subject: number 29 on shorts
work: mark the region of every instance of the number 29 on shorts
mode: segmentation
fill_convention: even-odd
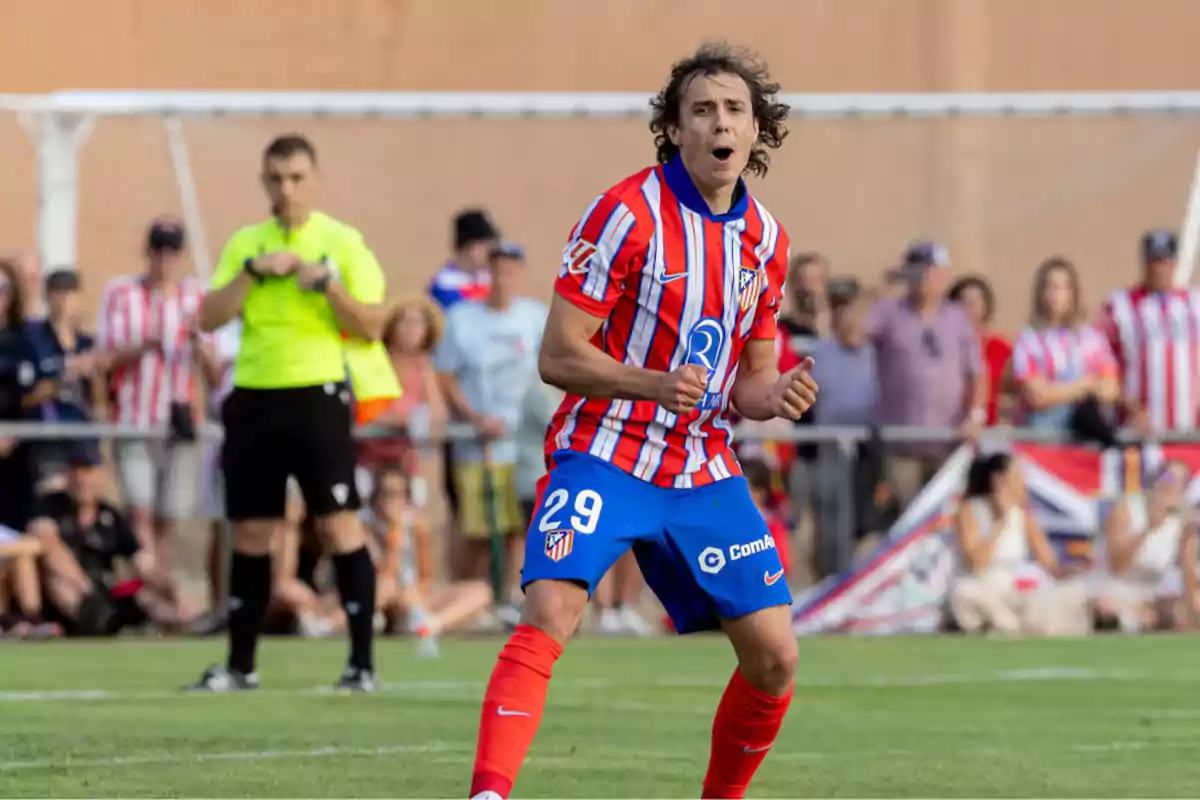
[[[569,527],[579,534],[586,535],[592,534],[596,529],[603,506],[603,501],[599,493],[590,489],[584,489],[577,492],[573,498],[567,489],[558,488],[548,494],[543,501],[542,511],[537,524],[539,532],[547,533]],[[563,517],[567,517],[567,521],[563,522]]]

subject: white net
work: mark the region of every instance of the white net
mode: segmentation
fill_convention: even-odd
[[[1136,273],[1136,239],[1145,227],[1181,225],[1200,139],[1200,117],[1137,113],[1069,117],[886,117],[797,119],[766,180],[753,187],[791,233],[794,251],[814,248],[831,256],[835,271],[874,281],[913,237],[930,237],[947,244],[957,270],[983,273],[993,281],[1000,297],[999,326],[1011,330],[1028,314],[1028,279],[1038,261],[1051,254],[1065,254],[1081,265],[1089,303]],[[208,249],[214,259],[229,232],[266,212],[257,180],[261,148],[279,132],[302,131],[318,145],[324,174],[323,207],[361,228],[385,264],[395,294],[420,290],[449,250],[448,218],[462,206],[487,206],[505,234],[527,244],[535,270],[529,291],[546,296],[567,230],[594,194],[654,160],[645,118],[283,117],[186,117],[181,127]],[[79,156],[78,261],[93,299],[104,276],[136,270],[146,220],[163,212],[181,213],[180,194],[163,117],[100,118]],[[0,191],[0,241],[32,247],[36,208],[34,152],[12,115],[0,118],[0,165],[8,179]]]

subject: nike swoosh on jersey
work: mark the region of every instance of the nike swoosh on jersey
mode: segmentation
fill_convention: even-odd
[[[506,709],[502,706],[499,706],[496,712],[498,716],[513,716],[532,717],[531,713],[523,711]]]
[[[657,276],[657,278],[660,283],[668,283],[687,276],[687,272],[673,275],[666,275],[660,271]]]
[[[773,585],[781,579],[784,574],[784,570],[780,569],[779,571],[773,574],[764,571],[764,581],[767,586]]]

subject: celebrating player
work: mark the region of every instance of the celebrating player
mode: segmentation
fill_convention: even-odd
[[[658,166],[641,171],[599,196],[582,215],[565,250],[545,331],[539,366],[544,380],[568,392],[546,435],[549,472],[540,485],[540,502],[530,526],[523,580],[526,596],[522,621],[499,655],[484,699],[470,796],[490,800],[507,797],[540,723],[552,668],[571,636],[592,591],[612,564],[631,546],[647,579],[681,634],[721,627],[733,644],[739,663],[717,710],[703,797],[741,797],[775,738],[789,705],[798,653],[789,612],[791,599],[778,552],[731,450],[730,406],[746,419],[799,418],[817,395],[809,358],[781,376],[775,365],[776,320],[788,257],[788,239],[776,221],[749,193],[742,174],[765,175],[771,150],[783,142],[788,107],[775,101],[778,85],[770,82],[764,66],[724,45],[708,45],[673,67],[667,85],[651,104]]]

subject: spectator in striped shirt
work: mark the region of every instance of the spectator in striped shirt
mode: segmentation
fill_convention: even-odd
[[[1075,266],[1064,258],[1051,258],[1040,265],[1034,277],[1030,323],[1019,335],[1014,345],[1011,371],[1021,401],[1017,419],[1021,424],[1038,428],[1067,429],[1078,405],[1091,398],[1108,405],[1118,398],[1117,366],[1102,333],[1081,320],[1079,278]]]
[[[181,221],[160,217],[149,226],[145,251],[147,268],[143,274],[116,278],[105,287],[98,322],[97,346],[110,361],[109,392],[113,421],[148,431],[163,430],[187,415],[194,419],[199,360],[213,361],[211,345],[198,334],[197,315],[205,287],[197,278],[182,275],[184,231]],[[195,509],[199,480],[199,465],[194,443],[172,439],[117,441],[114,451],[118,478],[137,538],[165,572],[169,572],[167,546],[177,521],[189,517]]]
[[[1200,292],[1174,284],[1178,239],[1172,231],[1154,230],[1144,234],[1141,241],[1142,275],[1138,285],[1111,293],[1101,310],[1100,326],[1117,361],[1122,391],[1121,403],[1125,422],[1141,432],[1192,429],[1197,425],[1200,406]]]

